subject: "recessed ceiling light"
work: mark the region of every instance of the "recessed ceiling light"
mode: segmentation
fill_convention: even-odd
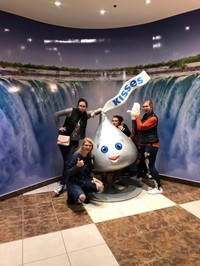
[[[185,30],[187,31],[190,30],[190,26],[185,26]]]
[[[147,4],[150,4],[151,2],[151,0],[145,0],[146,5]]]
[[[59,1],[55,1],[55,5],[58,6],[62,5],[61,4],[61,2]]]
[[[154,36],[153,35],[152,40],[158,40],[162,39],[162,36],[160,35],[156,35],[158,36]]]
[[[101,15],[103,15],[107,12],[106,11],[102,9],[102,10],[99,11]]]

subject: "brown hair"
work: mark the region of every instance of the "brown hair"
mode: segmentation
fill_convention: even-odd
[[[87,107],[88,107],[88,103],[86,99],[82,98],[80,98],[77,103],[77,108],[80,102],[84,102],[86,106]]]
[[[117,118],[119,122],[120,126],[122,124],[123,120],[124,120],[122,116],[118,115],[114,115],[113,118]]]
[[[146,101],[148,103],[152,110],[153,110],[153,102],[150,100],[145,100],[144,102],[143,100],[143,105]]]

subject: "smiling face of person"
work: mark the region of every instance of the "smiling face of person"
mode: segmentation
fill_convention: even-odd
[[[151,102],[149,101],[144,101],[142,107],[142,108],[144,112],[144,113],[149,114],[153,111],[153,107]]]
[[[82,146],[82,150],[86,153],[89,153],[93,148],[92,142],[91,144],[89,141],[85,141],[87,142],[84,142]]]
[[[118,118],[114,117],[112,119],[112,124],[116,127],[118,127],[120,125],[119,120]]]

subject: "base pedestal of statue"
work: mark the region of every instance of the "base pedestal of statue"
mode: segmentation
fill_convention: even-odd
[[[142,192],[142,188],[138,180],[134,178],[126,176],[122,176],[118,174],[118,180],[115,180],[115,178],[113,178],[114,172],[111,176],[109,172],[106,177],[106,181],[104,178],[104,183],[105,187],[104,191],[101,193],[93,193],[91,196],[91,200],[95,201],[110,202],[115,202],[124,201],[133,198],[137,196]],[[105,174],[104,177],[105,179]]]

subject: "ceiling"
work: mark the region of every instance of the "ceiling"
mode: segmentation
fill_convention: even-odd
[[[144,0],[76,0],[60,0],[61,4],[59,7],[54,5],[54,0],[0,0],[0,10],[32,19],[37,21],[60,26],[76,28],[93,29],[117,28],[138,25],[144,24],[183,13],[195,10],[200,8],[200,0],[151,0],[151,3],[147,5]],[[104,15],[102,15],[98,12],[102,9],[106,11]]]

